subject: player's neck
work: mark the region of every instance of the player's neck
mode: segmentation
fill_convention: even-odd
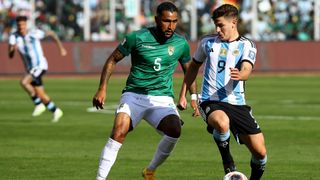
[[[23,36],[25,36],[27,34],[27,30],[19,30],[19,34]]]
[[[228,41],[228,42],[232,42],[238,40],[240,35],[238,34],[240,33],[237,32],[233,33],[233,34]]]

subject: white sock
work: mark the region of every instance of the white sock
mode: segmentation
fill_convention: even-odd
[[[111,168],[113,165],[117,157],[118,152],[122,145],[122,144],[110,138],[109,138],[101,154],[100,159],[99,166],[97,174],[96,180],[105,180],[109,173]]]
[[[153,158],[148,167],[149,170],[154,170],[165,161],[170,154],[173,150],[178,140],[178,138],[174,138],[164,135],[161,140],[159,144],[156,152]]]

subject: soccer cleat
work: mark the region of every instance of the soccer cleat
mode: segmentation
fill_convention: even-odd
[[[52,122],[54,123],[59,121],[59,120],[63,115],[63,111],[60,109],[58,108],[54,111],[53,116]]]
[[[46,109],[45,105],[41,103],[41,104],[36,105],[32,114],[32,116],[35,116],[33,117],[41,115]]]
[[[142,173],[142,177],[143,176],[145,180],[156,180],[155,171],[149,170],[146,168],[145,167]]]

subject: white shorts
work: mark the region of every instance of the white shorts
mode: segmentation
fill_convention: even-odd
[[[175,105],[172,97],[166,96],[154,96],[138,94],[131,92],[124,92],[121,97],[120,103],[115,113],[123,112],[129,115],[132,121],[133,128],[139,124],[142,119],[145,119],[149,124],[155,128],[157,128],[161,120],[168,115],[174,114],[180,117]]]

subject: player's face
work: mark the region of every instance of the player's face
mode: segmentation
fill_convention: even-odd
[[[170,38],[173,34],[176,29],[177,23],[178,23],[177,12],[163,11],[161,16],[157,16],[156,19],[156,21],[158,29],[160,29],[163,34],[165,38]]]
[[[18,21],[17,24],[17,28],[19,33],[24,35],[26,32],[27,26],[27,22],[22,20],[23,21]]]
[[[237,21],[236,18],[226,18],[222,16],[214,20],[214,22],[216,26],[216,31],[218,34],[221,40],[226,41],[230,41],[235,40],[232,38],[238,38],[236,37],[235,36],[237,31],[236,28],[237,28],[236,25]]]

